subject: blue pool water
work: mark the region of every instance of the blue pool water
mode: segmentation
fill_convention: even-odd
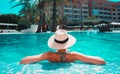
[[[0,74],[107,74],[105,73],[112,74],[120,74],[120,33],[105,33],[87,32],[69,32],[69,33],[77,38],[77,41],[75,45],[70,48],[69,48],[68,52],[70,51],[74,51],[88,55],[97,56],[98,56],[106,60],[106,65],[94,65],[83,63],[78,61],[71,63],[50,63],[47,61],[43,61],[32,64],[22,65],[19,64],[19,61],[23,58],[27,56],[30,56],[35,55],[49,51],[56,51],[51,49],[47,46],[47,41],[48,39],[53,33],[32,34],[27,34],[9,35],[0,35]]]

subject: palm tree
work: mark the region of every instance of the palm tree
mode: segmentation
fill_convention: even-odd
[[[40,0],[42,1],[39,0],[39,3],[42,7],[39,7],[40,11],[40,16],[41,14],[40,18],[41,20],[40,21],[40,25],[41,25],[45,24],[42,22],[46,22],[44,21],[45,19],[45,12],[44,11],[45,5],[49,5],[50,3],[50,5],[53,4],[53,9],[52,20],[52,24],[51,31],[54,32],[55,31],[57,26],[56,21],[56,14],[57,10],[56,9],[57,5],[55,4],[59,4],[58,5],[65,0]],[[45,4],[45,3],[46,3],[47,4]],[[42,4],[43,5],[41,5],[41,4]],[[41,27],[40,26],[40,28],[41,28]]]
[[[67,3],[70,1],[68,0],[35,0],[35,1],[32,5],[30,2],[34,0],[19,0],[18,4],[12,7],[14,7],[22,5],[23,7],[20,12],[20,14],[24,14],[25,18],[28,20],[28,24],[30,21],[29,20],[30,16],[27,15],[31,13],[29,13],[31,9],[31,7],[34,3],[38,2],[39,14],[40,18],[39,16],[39,23],[38,32],[41,32],[42,25],[45,23],[45,14],[44,9],[46,4],[51,4],[53,1],[53,8],[52,21],[52,27],[51,31],[54,32],[55,31],[57,26],[56,21],[56,14],[57,10],[56,9],[57,5],[61,4],[62,3]],[[72,0],[72,1],[74,4],[76,0]],[[11,2],[15,1],[16,0],[11,0]]]
[[[33,19],[35,18],[36,14],[34,13],[36,13],[35,9],[36,11],[35,5],[32,5],[31,0],[19,0],[19,2],[16,2],[18,3],[10,8],[13,8],[19,6],[21,6],[22,7],[20,11],[19,10],[19,15],[22,15],[21,21],[22,20],[24,21],[24,25],[25,23],[29,28],[29,25],[34,23]],[[11,3],[15,1],[17,0],[11,0]]]
[[[58,2],[58,5],[64,2],[67,4],[67,2],[68,4],[70,0],[53,0],[53,11],[52,20],[53,18],[52,25],[52,30],[50,31],[55,32],[56,30],[57,25],[56,22],[56,15],[57,9],[56,11],[57,4]],[[77,0],[71,0],[73,4],[74,2],[74,5]]]
[[[53,11],[52,20],[53,18],[52,25],[52,32],[54,32],[55,31],[57,26],[56,23],[56,0],[53,0]]]
[[[46,15],[44,14],[45,2],[49,1],[48,2],[50,1],[47,0],[19,0],[19,2],[15,5],[11,8],[13,8],[17,6],[22,6],[22,8],[19,13],[20,15],[24,15],[23,16],[21,19],[26,21],[23,22],[28,22],[24,24],[31,24],[30,22],[32,21],[33,24],[33,20],[34,22],[33,17],[35,19],[39,14],[39,16],[40,17],[36,19],[39,19],[38,23],[39,21],[38,25],[39,24],[37,32],[41,32],[42,30],[42,26],[45,22],[44,18],[45,20],[44,16]],[[11,3],[15,1],[17,0],[11,0]],[[35,14],[33,13],[37,13],[37,15]],[[38,12],[39,9],[39,13]]]
[[[37,3],[38,1],[38,6],[40,14],[39,17],[39,24],[37,32],[42,32],[44,29],[44,25],[46,25],[46,19],[45,19],[47,11],[46,13],[45,11],[45,7],[51,4],[52,0],[37,0],[39,1],[36,0]],[[49,18],[50,19],[48,16],[47,18],[47,22]]]
[[[44,12],[45,4],[45,0],[39,0],[38,6],[40,14],[39,17],[39,24],[37,32],[42,32],[42,26],[45,22],[44,18],[45,16]]]
[[[64,3],[68,3],[70,1],[68,0],[39,0],[39,4],[38,2],[40,12],[40,16],[39,23],[38,32],[40,32],[42,27],[43,24],[44,26],[45,22],[45,14],[44,10],[46,9],[44,9],[46,5],[51,4],[53,4],[53,8],[52,19],[52,25],[51,29],[52,27],[51,31],[54,32],[55,31],[57,26],[56,19],[57,13],[56,15],[57,10],[56,9],[57,5],[61,5],[59,4],[66,2]],[[73,2],[77,0],[72,0]]]
[[[81,0],[81,7],[80,5],[81,9],[81,25],[83,28],[83,10],[82,3],[83,5],[83,0]]]

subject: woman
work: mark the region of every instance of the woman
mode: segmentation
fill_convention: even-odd
[[[57,52],[49,52],[34,56],[29,56],[21,60],[23,61],[19,62],[22,64],[27,64],[40,61],[43,60],[47,60],[51,62],[73,62],[77,60],[87,63],[96,64],[105,64],[105,61],[102,59],[98,57],[88,56],[80,53],[72,52],[68,53],[66,52],[68,48],[75,44],[76,40],[74,37],[68,34],[67,33],[66,31],[62,29],[58,29],[55,33],[55,34],[50,37],[48,41],[48,46],[53,49],[57,50]]]

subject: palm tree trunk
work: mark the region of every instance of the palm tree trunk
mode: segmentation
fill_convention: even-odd
[[[52,27],[51,31],[54,32],[56,31],[57,24],[56,23],[56,0],[53,0],[53,11],[52,20],[53,18],[52,24],[52,26],[51,29]]]
[[[83,5],[82,7],[83,3],[83,0],[81,0],[81,25],[83,28]]]
[[[45,20],[44,16],[45,18],[44,14],[44,10],[45,4],[44,0],[41,1],[39,0],[39,5],[40,15],[38,28],[37,32],[42,32],[42,26],[44,23],[44,18]]]

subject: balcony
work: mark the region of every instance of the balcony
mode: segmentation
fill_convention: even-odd
[[[72,7],[64,7],[64,9],[71,10],[72,10]]]
[[[68,14],[72,15],[74,13],[70,12],[64,12],[64,14]]]

